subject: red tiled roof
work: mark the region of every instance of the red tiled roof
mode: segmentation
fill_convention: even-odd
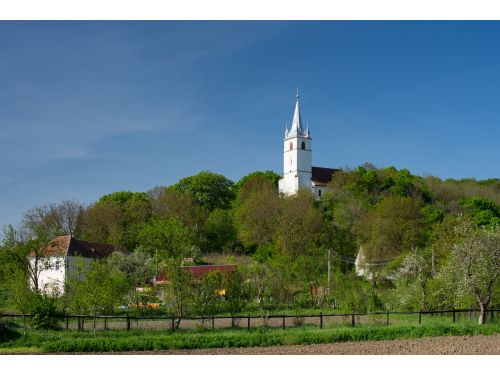
[[[50,241],[43,253],[44,255],[51,256],[81,256],[87,258],[101,258],[109,256],[114,250],[114,245],[96,243],[80,240],[68,235],[66,236],[59,236]]]

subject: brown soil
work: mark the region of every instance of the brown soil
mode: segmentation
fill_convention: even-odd
[[[225,355],[233,354],[246,355],[260,355],[264,354],[275,355],[309,355],[313,354],[330,355],[352,354],[359,355],[404,354],[445,355],[457,354],[461,355],[472,354],[481,354],[500,355],[500,333],[489,336],[450,336],[426,338],[407,340],[397,340],[353,342],[326,344],[283,346],[267,347],[233,348],[159,351],[153,352],[130,352],[122,354],[145,354],[206,355],[210,354]]]

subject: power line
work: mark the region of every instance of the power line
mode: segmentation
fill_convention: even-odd
[[[342,262],[350,264],[355,264],[356,262],[356,258],[353,258],[337,252],[333,250],[332,251],[332,255],[336,258]],[[393,259],[373,260],[367,260],[366,259],[365,264],[369,266],[384,265],[391,261],[395,259],[396,258],[391,258]]]

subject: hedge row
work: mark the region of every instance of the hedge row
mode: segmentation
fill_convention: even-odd
[[[500,324],[482,326],[472,325],[449,325],[382,327],[370,327],[348,328],[329,330],[266,331],[238,332],[213,332],[186,334],[163,334],[153,333],[146,335],[124,337],[98,336],[75,338],[61,338],[42,344],[42,350],[46,352],[110,352],[133,351],[146,351],[180,349],[218,348],[286,345],[303,344],[314,344],[353,341],[386,340],[451,335],[455,336],[479,334],[490,334],[500,332]]]

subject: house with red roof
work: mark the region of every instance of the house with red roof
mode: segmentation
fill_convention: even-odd
[[[76,261],[80,258],[84,260],[88,266],[93,259],[98,259],[107,257],[115,250],[113,245],[96,243],[79,240],[69,235],[65,236],[59,236],[50,241],[41,253],[42,256],[32,253],[29,257],[31,268],[34,269],[38,276],[38,289],[48,293],[52,293],[63,294],[66,278],[69,272],[75,268]],[[30,280],[31,286],[34,289],[33,280]]]

